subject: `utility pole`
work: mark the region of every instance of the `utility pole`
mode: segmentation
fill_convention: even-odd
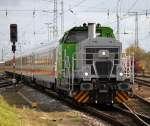
[[[51,26],[50,25],[49,30],[50,34],[49,32],[50,36],[49,35],[50,39],[51,41],[53,37],[53,26]]]
[[[61,34],[65,33],[64,32],[64,4],[63,0],[61,2]]]
[[[129,15],[134,16],[135,16],[135,36],[134,45],[137,49],[139,46],[139,34],[138,21],[138,15],[144,15],[145,13],[131,12],[129,12]]]
[[[45,23],[47,26],[47,28],[48,32],[47,30],[48,34],[48,43],[50,39],[50,24],[53,24],[51,23]]]
[[[3,62],[4,58],[4,49],[2,47],[2,55],[1,59]]]
[[[138,48],[139,46],[138,31],[138,12],[135,12],[135,47]]]
[[[57,18],[58,20],[58,15],[57,4],[57,0],[54,0],[54,11],[53,24],[54,25],[53,30],[53,37],[55,40],[58,36],[58,22]]]
[[[120,20],[118,12],[117,15],[117,39],[120,40]]]
[[[18,44],[20,47],[20,58],[21,56],[20,63],[21,75],[21,83],[22,81],[22,42],[18,43]]]
[[[120,21],[119,12],[118,12],[120,0],[118,0],[116,10],[117,22],[117,39],[120,40]]]

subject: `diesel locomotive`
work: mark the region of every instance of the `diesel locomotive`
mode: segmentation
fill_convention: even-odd
[[[110,27],[104,27],[98,24],[92,23],[88,23],[78,27],[74,27],[65,33],[63,37],[58,41],[53,41],[48,45],[42,48],[37,49],[27,53],[21,56],[16,56],[16,69],[15,73],[17,78],[17,80],[21,79],[25,81],[32,82],[35,86],[39,86],[53,90],[57,92],[61,95],[63,95],[72,99],[79,103],[94,103],[98,104],[102,103],[107,104],[113,104],[115,99],[116,93],[118,91],[128,92],[132,90],[130,82],[125,80],[129,79],[125,74],[124,68],[122,64],[122,43],[115,39],[113,31]],[[8,75],[13,73],[12,65],[13,61],[8,59],[5,63],[5,70]]]

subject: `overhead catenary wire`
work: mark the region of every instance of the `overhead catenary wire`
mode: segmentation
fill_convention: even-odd
[[[61,0],[61,15],[60,13],[61,17],[61,34],[65,33],[64,32],[64,4],[63,0]]]
[[[53,10],[49,9],[38,9],[34,8],[36,9],[28,9],[22,10],[16,9],[18,10],[7,9],[1,10],[0,9],[0,13],[2,12],[6,12],[6,10],[7,10],[7,15],[8,17],[10,13],[17,14],[23,14],[27,13],[26,14],[30,13],[32,17],[33,16],[37,16],[38,14],[39,13],[48,15],[46,14],[50,13],[54,13]],[[82,10],[78,9],[80,10],[74,9],[80,7],[83,3],[87,1],[88,0],[81,0],[75,3],[75,4],[71,6],[69,12],[73,11],[71,12],[75,13],[73,15],[77,17],[75,18],[79,18],[81,16],[78,16],[78,13],[85,11],[83,10]],[[115,9],[107,8],[102,8],[99,10],[89,10],[85,12],[88,13],[86,12],[102,13],[106,13],[108,16],[108,9],[109,11],[109,15],[112,15],[116,13],[116,10]],[[138,0],[135,0],[129,9],[125,9],[121,9],[121,7],[120,5],[120,10],[121,10],[120,13],[123,14],[127,12],[129,11],[127,10],[130,10],[131,7],[135,8],[133,7],[137,4]],[[132,11],[140,11],[144,13],[146,13],[146,10],[142,9],[135,9]],[[131,16],[126,17],[122,16],[121,18],[120,16],[120,20],[123,20],[128,18]],[[116,23],[116,20],[112,22],[110,22],[110,24],[112,23]],[[147,9],[147,14],[149,14],[149,9]],[[50,0],[44,0],[45,1],[50,2],[48,1]],[[51,0],[49,1],[52,2],[53,2],[53,0]],[[68,9],[67,10],[68,12]]]
[[[80,6],[81,4],[87,1],[88,0],[82,0],[80,1],[76,4],[71,7],[70,9],[73,9]]]
[[[25,10],[21,9],[15,9],[17,10],[13,9],[9,9],[5,8],[7,9],[0,9],[0,12],[7,12],[5,11],[9,12],[7,11],[12,12],[31,12],[35,11],[40,12],[53,12],[53,10],[43,9],[23,9]]]
[[[133,9],[136,4],[137,4],[138,0],[135,0],[128,10],[128,12]]]

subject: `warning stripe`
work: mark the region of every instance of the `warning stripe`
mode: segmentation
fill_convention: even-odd
[[[119,95],[117,95],[119,99],[123,101],[123,102],[127,100],[119,93],[117,94]]]
[[[128,95],[124,92],[121,91],[120,93],[127,101],[128,99]]]
[[[122,103],[128,100],[128,94],[127,96],[126,92],[121,91],[117,91],[116,94],[116,99],[117,101]]]
[[[82,94],[83,96],[84,91],[80,91],[80,93],[79,94],[75,96],[75,100],[77,100]]]
[[[84,100],[84,97],[85,99],[88,95],[88,92],[84,93],[78,100],[78,102],[82,102],[80,101]]]
[[[124,101],[120,100],[117,96],[116,99],[119,103],[122,103]]]
[[[89,96],[85,98],[82,102],[82,103],[86,103],[89,99],[90,97]]]

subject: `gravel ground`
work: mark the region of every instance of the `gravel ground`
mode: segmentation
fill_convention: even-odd
[[[23,86],[21,90],[18,92],[20,92],[26,96],[26,97],[32,101],[37,103],[39,108],[43,111],[50,112],[60,111],[59,112],[63,111],[68,112],[73,110],[71,109],[67,106],[63,105],[60,101],[56,100],[55,99],[50,97],[50,96],[45,95],[44,93],[40,93],[40,92],[32,88],[25,86]]]
[[[77,123],[80,119],[81,123],[80,122],[79,126],[109,126],[111,125],[107,123],[102,120],[97,119],[93,117],[91,117],[83,113],[76,111],[60,102],[60,101],[54,99],[49,96],[46,95],[32,88],[30,88],[26,86],[25,86],[19,91],[21,92],[32,101],[37,102],[38,106],[40,109],[41,110],[45,112],[48,112],[48,116],[50,113],[50,116],[48,118],[51,116],[51,113],[55,113],[57,115],[56,113],[63,113],[60,116],[67,113],[72,117],[78,117],[78,118],[74,120],[76,121],[77,119]],[[58,125],[61,126],[61,124]],[[62,120],[64,119],[59,119]]]
[[[38,105],[37,108],[31,108],[29,104],[20,96],[17,91],[12,88],[14,87],[10,87],[7,89],[4,88],[0,89],[0,95],[4,97],[8,104],[12,106],[16,106],[18,114],[22,116],[20,118],[21,126],[111,126],[110,124],[104,121],[80,112],[73,109],[65,105],[59,101],[52,98],[36,90],[26,86],[24,86],[18,91],[20,92],[31,101],[36,102],[37,102]]]

